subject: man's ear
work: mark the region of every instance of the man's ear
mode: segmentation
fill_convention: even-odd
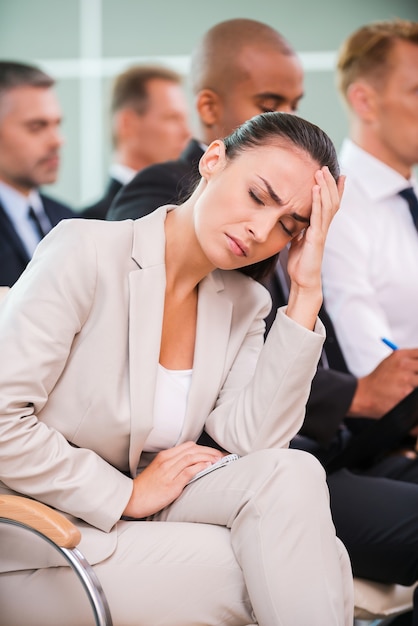
[[[143,119],[132,109],[128,107],[117,112],[114,118],[114,127],[117,135],[123,140],[129,139],[138,132],[138,129]]]
[[[355,114],[365,121],[369,121],[374,119],[375,103],[375,91],[372,86],[365,82],[360,82],[360,81],[351,84],[348,89],[347,96],[348,101]]]
[[[226,162],[225,146],[222,140],[214,140],[209,146],[201,158],[199,164],[199,170],[201,177],[207,180],[215,173],[223,169]]]
[[[196,104],[196,108],[202,123],[207,127],[211,127],[217,124],[219,119],[219,110],[221,102],[219,97],[215,92],[210,89],[202,89],[197,95]]]

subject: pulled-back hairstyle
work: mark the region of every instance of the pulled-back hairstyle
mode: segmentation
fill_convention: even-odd
[[[338,180],[340,172],[336,150],[333,143],[326,133],[317,126],[296,115],[279,112],[270,112],[258,115],[247,121],[224,139],[227,161],[230,161],[247,150],[260,146],[277,145],[295,148],[305,153],[313,160],[318,163],[318,169],[327,165],[334,180]],[[265,260],[245,267],[239,270],[257,280],[264,278],[273,270],[276,265],[278,254]]]
[[[377,21],[363,26],[354,32],[344,41],[339,52],[337,67],[337,77],[338,87],[345,100],[349,86],[360,78],[369,79],[379,86],[391,69],[390,55],[396,41],[403,41],[418,45],[418,22],[398,19],[383,21]]]

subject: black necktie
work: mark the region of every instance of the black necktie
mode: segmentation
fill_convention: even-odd
[[[404,198],[407,202],[416,228],[418,231],[418,199],[412,187],[409,187],[399,192],[399,195]]]
[[[40,238],[41,240],[45,235],[46,233],[42,227],[42,226],[37,215],[32,207],[29,207],[29,209],[28,213],[29,217],[33,223]]]

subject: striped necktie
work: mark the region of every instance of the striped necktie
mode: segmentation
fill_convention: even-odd
[[[412,187],[409,187],[399,192],[399,195],[407,201],[414,223],[416,229],[418,230],[418,199]]]

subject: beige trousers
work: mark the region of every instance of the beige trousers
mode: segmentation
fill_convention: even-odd
[[[118,548],[111,557],[94,567],[108,598],[115,626],[246,626],[252,624],[263,626],[353,626],[353,594],[351,568],[345,549],[335,536],[329,508],[328,492],[322,467],[311,455],[295,450],[266,450],[251,454],[211,473],[186,487],[180,498],[149,521],[131,522],[121,521],[118,525]],[[3,574],[0,578],[0,626],[82,626],[93,623],[89,605],[79,582],[67,567]]]

